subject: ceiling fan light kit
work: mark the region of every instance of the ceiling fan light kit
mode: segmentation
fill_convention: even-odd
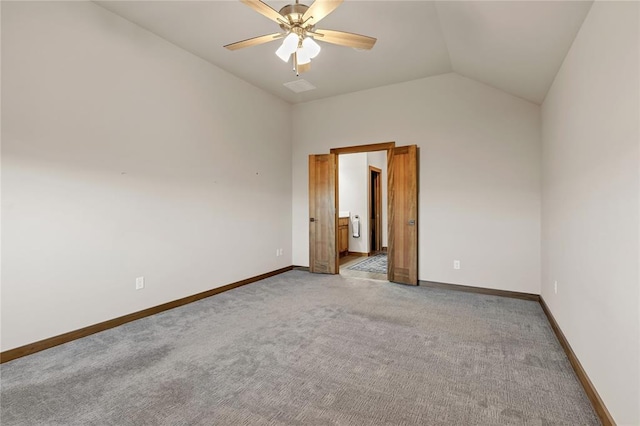
[[[304,49],[305,48],[299,47],[296,53],[296,60],[299,65],[302,65],[307,64],[311,62],[311,59],[307,53]]]
[[[281,8],[279,12],[275,10],[261,0],[239,0],[259,13],[277,23],[285,33],[276,33],[252,38],[224,46],[226,49],[233,50],[258,45],[279,39],[284,37],[282,44],[275,52],[280,59],[287,63],[293,56],[293,69],[297,75],[310,70],[311,59],[317,57],[321,50],[321,46],[315,40],[369,51],[374,45],[377,39],[371,37],[340,31],[315,29],[315,25],[322,19],[338,7],[344,0],[316,0],[309,6],[298,3],[287,5]]]
[[[289,33],[285,38],[280,48],[276,51],[276,55],[281,59],[286,62],[288,62],[290,57],[298,48],[299,40],[297,35],[293,33]]]
[[[306,50],[308,54],[311,59],[315,58],[320,52],[322,47],[311,38],[309,37],[308,37],[304,39],[302,43],[302,47]]]

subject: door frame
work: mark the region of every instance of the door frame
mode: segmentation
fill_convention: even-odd
[[[370,252],[378,252],[382,250],[382,241],[381,243],[382,229],[382,170],[373,166],[369,165],[368,188],[368,212],[369,234],[370,239],[373,233],[374,235],[375,246],[374,248],[371,240],[369,243],[369,248]],[[377,173],[377,187],[374,187],[373,174]],[[375,217],[372,218],[372,206]],[[372,194],[375,195],[372,200]]]
[[[387,155],[387,171],[388,169],[390,160],[396,145],[395,141],[386,142],[353,146],[333,148],[329,149],[331,154],[336,154],[336,171],[339,170],[339,160],[340,154],[362,153],[380,151],[386,151]],[[336,195],[336,199],[339,200],[339,173],[336,172],[335,187]],[[337,224],[339,212],[339,205],[335,213]],[[335,243],[337,248],[338,242],[338,234],[336,231],[336,239]],[[340,270],[340,266],[338,261],[337,270],[338,274]],[[387,213],[390,214],[391,210]]]

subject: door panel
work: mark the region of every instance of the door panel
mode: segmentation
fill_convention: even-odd
[[[375,216],[374,220],[375,226],[375,237],[376,245],[375,250],[378,251],[382,250],[382,190],[381,183],[382,175],[381,171],[376,173],[375,186],[374,193],[375,191]]]
[[[389,224],[388,247],[388,281],[413,285],[418,285],[418,246],[417,199],[418,195],[417,176],[417,148],[414,144],[410,146],[399,147],[389,151],[388,165],[388,206]]]
[[[309,155],[309,233],[310,255],[309,264],[310,272],[334,274],[338,273],[338,265],[337,238],[336,232],[337,228],[337,217],[336,213],[337,197],[336,185],[337,179],[336,154],[326,154],[322,155]]]
[[[376,252],[382,250],[381,237],[382,233],[381,220],[382,199],[381,188],[381,180],[382,170],[369,165],[369,188],[368,197],[369,209],[369,234],[370,242],[369,246],[370,252]]]

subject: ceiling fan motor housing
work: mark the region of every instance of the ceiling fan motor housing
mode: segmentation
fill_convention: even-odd
[[[292,5],[287,5],[281,8],[279,12],[293,27],[299,27],[303,22],[302,17],[309,7],[303,4],[290,4]],[[288,30],[284,25],[280,24],[280,25],[283,30]]]

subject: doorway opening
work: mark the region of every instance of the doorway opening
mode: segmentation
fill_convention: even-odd
[[[387,150],[339,153],[337,157],[338,171],[338,250],[339,254],[338,273],[345,276],[383,280],[387,280],[388,266],[386,251],[387,230],[383,223],[387,222],[386,202]]]
[[[388,220],[377,229],[387,230],[388,250],[387,278],[389,282],[418,285],[418,145],[411,145],[396,147],[394,142],[331,149],[329,154],[309,154],[309,271],[313,273],[340,274],[340,252],[352,254],[350,246],[340,242],[338,237],[345,234],[352,236],[360,242],[360,252],[369,257],[371,246],[368,240],[370,236],[368,202],[359,214],[344,210],[344,205],[339,205],[339,157],[346,154],[386,151],[386,160],[387,178],[381,177],[380,182],[387,184],[388,194],[387,207],[382,206],[381,212],[387,212]],[[385,234],[376,239],[384,246]],[[366,180],[370,173],[367,168],[364,173]],[[363,220],[367,221],[366,227],[360,224]],[[366,193],[368,197],[372,190],[368,189]]]

